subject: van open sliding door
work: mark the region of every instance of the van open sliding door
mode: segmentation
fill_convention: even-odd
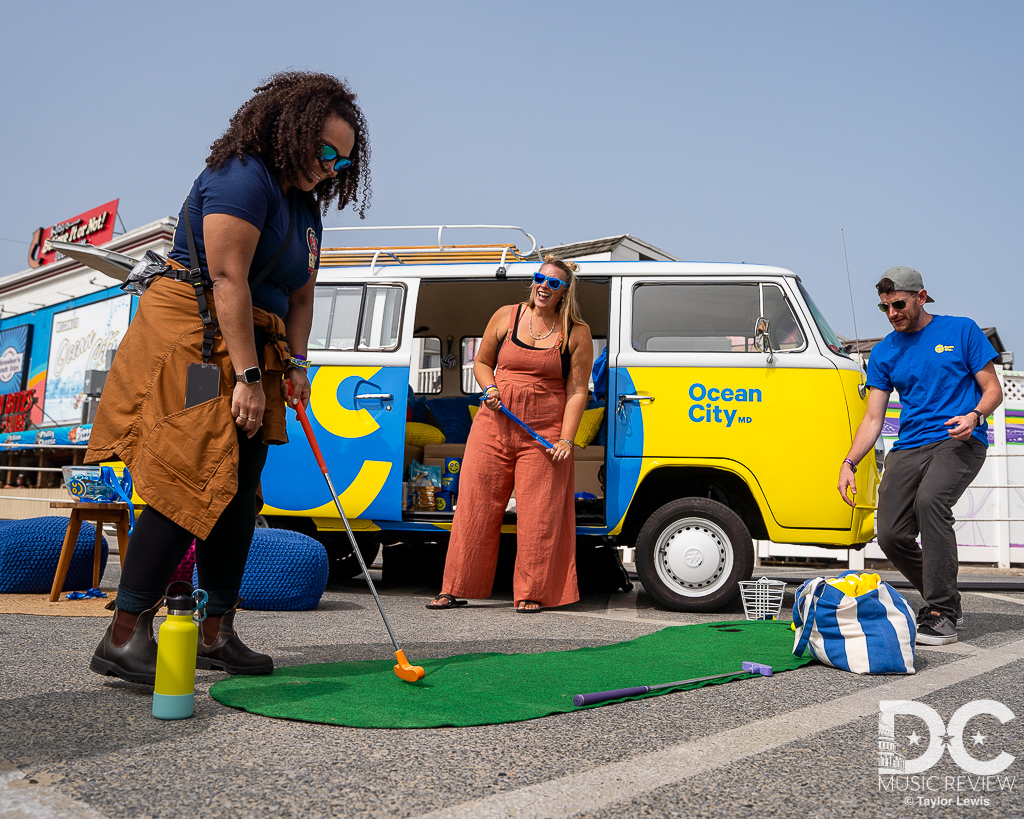
[[[349,520],[401,520],[403,459],[411,357],[414,345],[412,321],[418,289],[418,280],[368,281],[333,276],[317,283],[309,348],[311,393],[308,415],[332,479]],[[310,518],[322,529],[340,528],[338,514],[294,411],[288,411],[288,445],[272,448],[263,474],[264,514]]]

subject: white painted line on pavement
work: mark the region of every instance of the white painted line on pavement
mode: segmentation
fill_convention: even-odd
[[[931,694],[1024,658],[1024,639],[996,649],[976,651],[972,656],[850,695],[764,719],[661,750],[497,795],[464,803],[423,815],[418,819],[480,819],[515,816],[519,819],[569,817],[581,812],[595,812],[611,804],[627,800],[740,761],[876,713],[880,700],[907,700]]]
[[[83,802],[77,801],[42,783],[34,784],[19,770],[0,770],[0,817],[10,817],[18,819],[105,819],[104,815],[96,811]]]
[[[1024,605],[1024,598],[1015,598],[1004,595],[984,592],[969,592],[972,594],[983,597],[996,600],[1013,603],[1020,605]]]

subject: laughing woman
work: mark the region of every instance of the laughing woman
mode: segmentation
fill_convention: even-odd
[[[474,362],[474,374],[486,395],[472,426],[461,471],[459,500],[454,518],[441,593],[427,607],[443,610],[465,604],[459,597],[484,598],[491,595],[496,566],[502,519],[513,488],[516,492],[517,552],[513,583],[515,611],[529,613],[578,601],[575,562],[575,522],[573,441],[588,399],[588,384],[594,356],[590,328],[583,322],[576,300],[576,264],[548,256],[535,277],[527,303],[502,307],[490,318]],[[554,446],[547,450],[501,412],[502,404]]]
[[[349,87],[330,75],[288,71],[271,77],[233,116],[225,133],[216,142],[179,215],[167,276],[157,279],[140,298],[138,310],[118,351],[93,428],[86,460],[91,463],[118,458],[128,465],[145,505],[127,548],[113,619],[91,660],[92,671],[153,685],[157,654],[151,626],[170,576],[195,538],[199,586],[209,594],[208,615],[200,630],[197,665],[242,674],[270,674],[273,658],[248,649],[234,631],[234,616],[257,513],[257,492],[269,445],[286,444],[285,403],[289,385],[297,401],[309,402],[306,354],[322,230],[321,215],[336,201],[339,210],[351,204],[363,216],[370,197],[366,123]],[[202,272],[202,285],[194,288],[179,271],[195,268],[194,255]],[[214,322],[204,322],[199,319],[205,303]]]

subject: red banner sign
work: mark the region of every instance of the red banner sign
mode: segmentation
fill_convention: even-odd
[[[33,389],[0,396],[0,432],[18,432],[26,429],[28,414],[35,404],[35,393]]]
[[[38,228],[33,235],[28,260],[30,268],[36,268],[65,257],[51,248],[49,240],[55,240],[80,244],[101,245],[112,239],[117,208],[119,201],[116,199],[70,219],[46,228]]]

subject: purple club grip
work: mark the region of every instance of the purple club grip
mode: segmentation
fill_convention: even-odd
[[[594,704],[616,699],[645,694],[651,690],[649,686],[642,686],[637,687],[575,695],[573,699],[573,705],[580,706]]]

